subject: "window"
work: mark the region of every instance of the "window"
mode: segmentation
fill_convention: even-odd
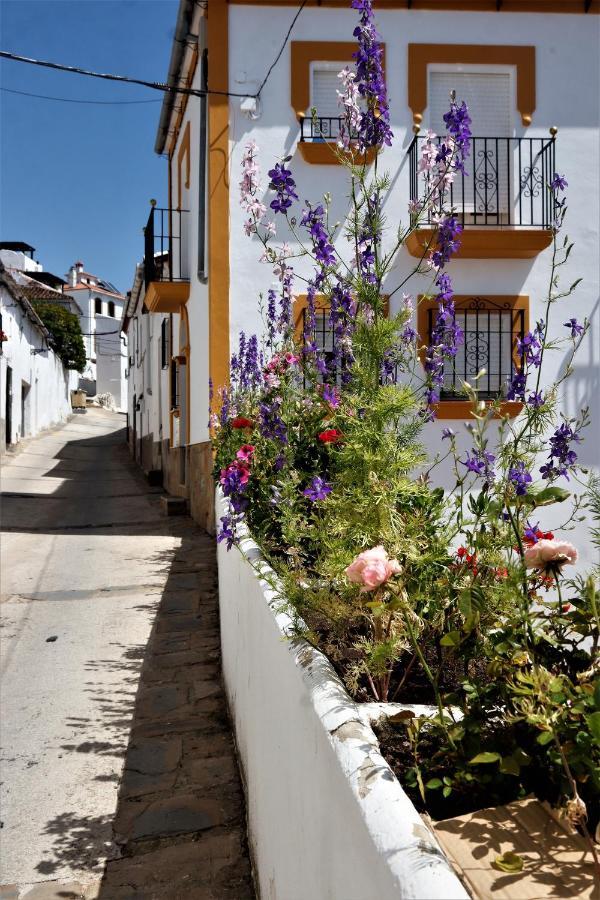
[[[102,314],[102,299],[100,298],[95,298],[94,304],[94,308],[95,314],[100,315]]]
[[[109,301],[108,304],[108,316],[115,318],[115,304],[113,301]]]
[[[463,213],[465,223],[481,224],[480,215],[484,215],[484,225],[490,219],[497,224],[506,224],[512,187],[512,173],[519,170],[518,161],[512,158],[521,146],[510,140],[513,132],[512,116],[513,100],[513,71],[508,67],[495,71],[466,66],[443,68],[439,66],[429,66],[429,126],[437,134],[445,134],[446,128],[443,118],[449,107],[451,92],[455,91],[457,100],[466,102],[472,121],[472,150],[466,174],[456,179],[452,187],[452,204]]]
[[[161,325],[161,337],[160,350],[161,368],[164,369],[168,368],[171,354],[170,329],[170,323],[168,318],[163,318]]]
[[[172,357],[170,364],[170,390],[171,410],[175,410],[179,408],[179,397],[178,368],[177,359]]]
[[[509,385],[520,364],[517,348],[517,338],[521,338],[528,329],[528,297],[493,296],[489,297],[456,297],[456,320],[465,335],[455,357],[444,362],[444,377],[439,414],[443,418],[445,412],[453,415],[451,407],[455,407],[457,417],[465,415],[468,403],[461,391],[461,384],[465,381],[473,384],[478,373],[485,369],[485,373],[477,382],[480,400],[491,400],[505,396]],[[422,300],[418,306],[419,332],[422,342],[429,342],[435,322],[437,304],[430,300]]]

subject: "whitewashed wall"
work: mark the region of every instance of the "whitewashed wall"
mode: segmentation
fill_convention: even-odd
[[[567,334],[562,323],[572,316],[590,318],[592,326],[579,353],[561,408],[571,417],[588,404],[595,419],[577,450],[582,465],[594,467],[600,463],[597,449],[600,443],[600,384],[599,215],[599,109],[595,91],[590,89],[590,73],[598,71],[600,16],[571,15],[409,11],[395,9],[376,12],[377,23],[386,45],[387,76],[394,146],[384,152],[379,168],[391,173],[392,186],[384,211],[392,232],[401,221],[406,222],[410,183],[406,151],[412,138],[412,114],[407,103],[407,43],[530,44],[536,47],[537,105],[530,128],[524,129],[514,109],[514,136],[544,137],[552,125],[559,127],[556,149],[557,169],[569,180],[567,232],[576,245],[568,264],[560,271],[565,285],[581,277],[585,278],[575,294],[556,311],[550,330],[550,338]],[[243,214],[238,202],[240,163],[245,143],[252,137],[258,143],[265,184],[266,172],[277,159],[289,154],[300,198],[318,201],[326,191],[334,194],[333,221],[344,218],[346,203],[345,171],[338,167],[305,164],[295,147],[300,132],[290,102],[290,50],[288,44],[263,93],[261,118],[252,122],[241,113],[238,100],[231,100],[230,239],[231,278],[230,299],[231,342],[234,347],[240,329],[250,332],[260,330],[257,299],[274,282],[269,266],[258,262],[262,245],[243,236]],[[294,15],[292,8],[230,5],[230,90],[253,92],[265,72],[265,62],[274,58]],[[541,316],[547,288],[551,253],[549,249],[533,260],[460,260],[450,263],[456,294],[529,294],[531,326]],[[351,40],[357,13],[347,10],[306,7],[295,24],[293,40]],[[449,423],[462,432],[460,441],[465,447],[468,441],[460,422],[439,422],[426,428],[425,440],[432,453],[440,449],[440,430]],[[391,292],[410,271],[416,261],[403,250],[386,286]],[[544,370],[548,386],[564,370],[567,350],[552,354]],[[429,281],[412,279],[410,290],[414,295],[428,287]],[[589,563],[592,551],[581,542],[582,564]],[[552,510],[543,517],[548,527],[560,521]],[[299,261],[296,268],[301,275],[310,275],[310,268]],[[280,236],[295,245],[280,223]],[[345,241],[341,235],[336,244],[343,249]],[[439,477],[443,483],[449,476],[442,471]]]
[[[113,396],[116,407],[120,410],[126,409],[126,388],[124,374],[125,366],[127,359],[127,343],[121,341],[120,326],[120,318],[115,318],[103,315],[96,315],[95,320],[96,391],[97,395],[108,392]]]
[[[32,437],[45,429],[65,421],[71,413],[70,390],[77,388],[78,372],[65,369],[59,357],[51,350],[47,350],[47,344],[39,328],[26,317],[20,305],[1,286],[0,291],[0,307],[2,314],[2,328],[9,339],[2,344],[0,390],[0,417],[5,424],[6,402],[6,377],[7,365],[12,368],[12,428],[11,440],[14,445],[24,437]],[[23,429],[21,411],[21,391],[23,382],[30,387],[26,404],[25,426]],[[43,351],[33,354],[34,349]]]
[[[190,98],[179,132],[177,143],[172,154],[171,173],[172,194],[171,205],[177,208],[178,164],[178,152],[185,133],[187,123],[190,122],[190,189],[185,188],[185,163],[182,169],[182,209],[189,211],[183,216],[182,226],[187,232],[187,259],[190,281],[190,294],[187,304],[189,323],[190,361],[189,395],[190,425],[189,444],[208,441],[209,371],[209,342],[208,283],[198,278],[198,229],[200,196],[198,175],[200,164],[200,103],[198,98]],[[198,64],[192,85],[193,89],[201,89],[201,66]],[[174,328],[173,352],[177,355],[179,327]],[[198,33],[201,18],[198,10],[193,33]],[[208,217],[208,195],[206,201],[206,213]]]
[[[222,661],[224,678],[246,786],[250,846],[261,898],[265,900],[448,900],[468,897],[425,825],[380,753],[373,730],[365,723],[325,657],[303,641],[290,641],[291,622],[272,589],[262,582],[236,548],[228,553],[223,542],[218,550]],[[257,546],[247,540],[244,551],[256,559]],[[225,514],[222,502],[217,496],[217,516]]]

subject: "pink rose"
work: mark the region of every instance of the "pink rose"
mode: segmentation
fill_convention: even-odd
[[[567,564],[574,564],[578,557],[578,551],[573,545],[565,541],[553,539],[541,539],[525,549],[524,554],[525,565],[529,568],[534,568],[542,570],[561,568]]]
[[[391,576],[400,572],[401,567],[397,559],[389,559],[388,555],[383,546],[380,545],[371,549],[361,552],[345,570],[345,574],[352,583],[363,585],[362,590],[368,591],[373,590],[385,583]]]

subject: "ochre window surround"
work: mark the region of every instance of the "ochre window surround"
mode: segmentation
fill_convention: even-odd
[[[424,110],[428,107],[427,86],[427,68],[429,64],[468,65],[507,65],[516,67],[516,103],[524,127],[530,126],[536,105],[536,59],[535,46],[484,45],[421,44],[408,44],[408,104],[412,111],[414,124],[421,126]]]
[[[311,104],[311,62],[332,62],[347,63],[351,62],[357,46],[355,42],[317,41],[291,41],[291,105],[298,120],[305,116]],[[318,142],[305,141],[297,143],[299,151],[307,162],[318,164],[339,164],[339,160],[327,142]],[[370,162],[375,155],[369,151],[366,155],[366,161]],[[385,70],[385,47],[383,44],[383,65]]]
[[[472,301],[476,300],[483,305],[478,308],[485,310],[487,301],[489,310],[501,307],[516,312],[523,311],[523,331],[527,332],[529,328],[529,297],[525,295],[471,295],[455,295],[454,299],[456,310],[464,310]],[[437,417],[441,419],[458,419],[469,420],[471,413],[472,405],[470,401],[458,399],[442,399],[435,407]],[[429,339],[428,331],[429,327],[428,316],[429,311],[438,308],[437,300],[420,295],[418,299],[417,320],[417,329],[422,343],[427,343]],[[523,404],[517,401],[503,401],[497,416],[504,416],[515,417],[522,410]],[[515,365],[520,365],[520,360],[516,354],[516,348],[513,348],[513,358]],[[424,353],[421,351],[421,362],[424,362]],[[487,406],[491,404],[492,400],[485,400]]]

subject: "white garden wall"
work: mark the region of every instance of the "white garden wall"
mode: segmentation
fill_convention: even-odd
[[[359,707],[351,700],[326,658],[304,641],[289,639],[291,620],[286,613],[277,611],[282,602],[235,547],[229,553],[221,542],[218,553],[222,652],[224,678],[246,785],[249,835],[261,900],[451,900],[468,897],[437,844],[382,756],[372,729],[362,721]],[[260,559],[260,552],[251,540],[244,541],[244,552],[254,560]],[[224,514],[223,500],[217,496],[217,517]]]

